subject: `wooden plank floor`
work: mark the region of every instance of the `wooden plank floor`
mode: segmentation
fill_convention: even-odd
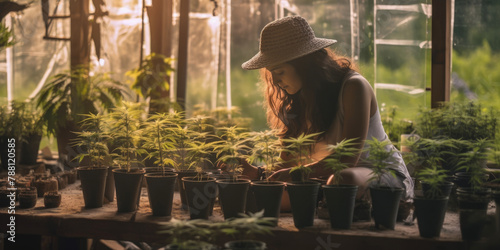
[[[159,226],[159,222],[168,222],[170,218],[152,216],[148,201],[146,188],[142,188],[140,207],[136,213],[117,213],[116,200],[96,209],[85,209],[81,189],[78,182],[61,190],[62,196],[62,202],[59,208],[46,209],[43,204],[43,198],[39,198],[35,207],[30,209],[16,209],[16,234],[41,235],[74,238],[89,238],[151,242],[165,240],[166,236],[157,233]],[[267,243],[270,249],[406,249],[491,249],[500,249],[497,241],[499,237],[492,237],[476,243],[465,243],[461,239],[458,216],[457,212],[447,211],[440,239],[424,239],[419,236],[417,224],[407,225],[401,222],[397,222],[395,230],[379,230],[374,227],[374,222],[354,222],[351,230],[331,230],[327,220],[316,218],[313,227],[298,230],[293,225],[292,215],[288,213],[282,213],[277,227],[273,231],[273,236],[258,237]],[[179,197],[177,192],[175,196],[172,217],[176,219],[189,219],[188,213],[181,210]],[[1,208],[0,213],[0,232],[6,232],[9,215],[6,208]],[[216,206],[210,220],[222,222],[223,218],[220,207]],[[493,219],[494,207],[492,202],[489,211]]]

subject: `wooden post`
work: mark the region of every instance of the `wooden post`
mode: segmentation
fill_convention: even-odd
[[[149,19],[150,26],[150,30],[151,52],[157,54],[163,55],[167,57],[171,57],[172,55],[171,49],[172,45],[172,40],[171,36],[172,32],[173,5],[172,0],[152,0],[152,6],[147,6],[147,11]],[[164,91],[160,90],[160,98],[169,98],[170,94],[169,91]],[[170,77],[167,81],[170,85]]]
[[[77,66],[81,66],[88,67],[90,62],[90,44],[89,19],[89,0],[71,0],[70,3],[70,10],[71,16],[70,20],[71,26],[71,43],[70,47],[71,51],[71,69],[75,69]]]
[[[433,108],[438,107],[440,102],[448,102],[450,99],[451,65],[452,37],[452,28],[451,23],[453,7],[451,0],[434,0],[432,3],[432,57],[431,80],[431,107]]]
[[[187,77],[187,71],[189,31],[189,11],[190,0],[181,0],[180,3],[180,9],[179,32],[178,57],[177,76],[177,95],[176,93],[177,103],[185,110],[186,95]]]

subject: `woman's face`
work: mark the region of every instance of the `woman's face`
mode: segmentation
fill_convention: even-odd
[[[290,64],[285,63],[267,69],[271,72],[272,76],[273,83],[277,85],[284,90],[289,94],[292,95],[298,92],[302,87],[302,83],[294,67]]]

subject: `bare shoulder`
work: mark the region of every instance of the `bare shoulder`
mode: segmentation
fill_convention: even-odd
[[[373,90],[369,82],[362,76],[358,74],[355,74],[345,81],[344,84],[343,96],[348,98],[351,97],[357,97],[364,96],[368,97],[372,96],[373,92]]]

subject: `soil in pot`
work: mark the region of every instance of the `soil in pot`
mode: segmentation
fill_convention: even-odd
[[[37,198],[37,188],[35,187],[29,187],[31,188],[26,188],[22,190],[20,190],[19,195],[19,207],[22,208],[31,208],[36,206]]]
[[[350,229],[352,224],[353,218],[355,200],[358,186],[350,185],[323,185],[322,189],[325,197],[329,215],[331,226],[331,228],[340,229]]]
[[[196,177],[183,177],[182,181],[186,194],[186,200],[189,213],[191,219],[208,219],[210,212],[211,205],[214,201],[217,194],[217,186],[214,178],[210,177],[204,177],[200,178]]]
[[[136,211],[138,207],[143,177],[145,171],[142,169],[131,169],[129,172],[125,169],[114,169],[113,172],[115,182],[115,186],[117,203],[118,212],[132,212]]]
[[[61,202],[61,194],[56,192],[48,192],[44,194],[44,206],[47,208],[56,208],[60,206]]]
[[[226,219],[238,217],[240,213],[245,213],[247,193],[249,189],[250,185],[250,180],[238,179],[239,180],[229,179],[222,179],[216,181],[218,187],[220,204],[225,218]]]
[[[415,215],[417,220],[420,237],[429,238],[439,237],[445,217],[446,211],[447,209],[448,197],[444,197],[435,199],[430,199],[422,197],[414,197]]]
[[[97,208],[102,207],[103,203],[106,180],[108,169],[107,167],[98,168],[79,167],[77,170],[81,180],[81,185],[85,204],[85,208]]]
[[[286,188],[289,196],[292,213],[294,224],[296,228],[301,228],[311,226],[313,225],[316,211],[316,207],[318,194],[320,183],[312,181],[307,181],[303,182],[292,182],[286,184]]]
[[[255,198],[257,212],[258,211],[264,210],[264,217],[270,217],[279,218],[282,198],[283,193],[285,185],[285,182],[273,181],[256,181],[251,183],[251,189],[253,193]]]
[[[382,227],[388,229],[394,230],[397,218],[400,200],[404,189],[400,188],[388,187],[370,187],[370,195],[372,200],[373,218],[375,222],[375,227],[378,228]]]
[[[175,182],[178,174],[172,172],[170,173],[150,173],[144,174],[147,182],[147,186],[149,203],[153,213],[153,216],[171,216],[173,198]]]

